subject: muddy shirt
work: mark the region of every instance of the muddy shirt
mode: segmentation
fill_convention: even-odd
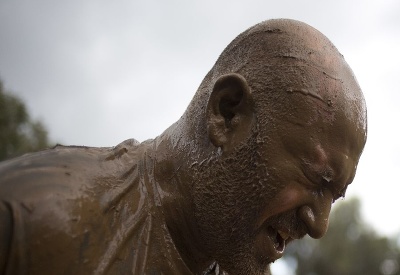
[[[134,140],[128,140],[113,148],[64,147],[60,145],[53,149],[20,157],[0,164],[0,274],[7,274],[191,274],[180,257],[169,235],[161,214],[161,206],[157,199],[156,184],[152,176],[153,163],[146,155],[145,147]]]

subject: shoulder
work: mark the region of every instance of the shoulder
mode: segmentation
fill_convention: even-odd
[[[92,168],[97,166],[102,150],[85,147],[71,147],[57,146],[57,147],[43,151],[26,155],[0,163],[0,199],[17,199],[26,196],[32,196],[36,194],[47,190],[51,192],[68,187],[72,188],[78,184],[75,180],[74,184],[70,183],[75,177],[79,177],[79,184],[84,184],[91,173]]]
[[[5,260],[14,268],[26,266],[20,259],[25,259],[36,263],[38,269],[41,263],[48,262],[43,268],[57,270],[66,270],[75,266],[94,268],[96,262],[93,258],[90,263],[81,263],[85,258],[87,252],[97,259],[101,259],[101,253],[108,250],[110,230],[115,231],[121,230],[118,220],[128,217],[121,214],[124,208],[130,205],[129,197],[124,195],[126,190],[131,190],[128,184],[136,184],[135,170],[130,168],[136,164],[134,158],[138,156],[137,149],[137,143],[126,141],[115,147],[105,148],[96,148],[72,146],[57,146],[52,149],[27,155],[1,163],[0,168],[0,213],[2,226],[0,226],[0,271]],[[25,256],[14,254],[21,251]],[[123,181],[123,177],[127,177],[130,181]],[[135,215],[135,210],[132,205],[131,210]],[[126,170],[132,175],[128,177]]]
[[[103,189],[98,179],[104,178],[109,179],[123,173],[136,162],[139,157],[139,142],[132,139],[125,141],[114,147],[104,147],[66,146],[58,145],[54,148],[26,155],[0,163],[0,200],[23,200],[28,198],[31,201],[35,199],[43,200],[49,195],[53,197],[62,193],[64,197],[58,199],[67,199],[71,196],[81,196],[81,193],[93,188],[100,190]]]
[[[29,154],[4,162],[0,164],[0,203],[6,206],[13,216],[20,218],[25,222],[40,228],[44,224],[57,223],[62,226],[63,222],[73,217],[71,211],[86,201],[89,197],[89,193],[97,185],[96,178],[102,177],[105,172],[101,167],[101,162],[110,150],[105,148],[74,147],[56,146],[55,148],[35,153]],[[99,193],[106,191],[101,187],[97,189]]]

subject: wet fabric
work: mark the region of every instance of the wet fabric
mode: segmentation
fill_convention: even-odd
[[[61,146],[41,152],[27,155],[0,164],[0,274],[191,274],[176,249],[161,216],[160,206],[157,202],[156,185],[152,176],[153,164],[137,141],[128,140],[113,148],[66,147]]]

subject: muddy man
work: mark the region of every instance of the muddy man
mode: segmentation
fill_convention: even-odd
[[[132,139],[111,148],[62,146],[3,162],[0,167],[0,273],[6,274],[269,274],[269,264],[281,257],[288,243],[307,234],[314,238],[322,237],[326,233],[331,204],[344,195],[355,174],[357,165],[366,140],[366,106],[360,87],[343,57],[327,38],[312,27],[294,20],[268,20],[252,27],[241,34],[229,44],[205,78],[183,116],[157,138],[140,143]]]

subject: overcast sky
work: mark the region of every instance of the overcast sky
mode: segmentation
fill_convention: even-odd
[[[181,116],[203,78],[227,44],[241,32],[257,23],[270,18],[290,18],[304,21],[321,31],[336,45],[352,68],[364,92],[368,106],[369,126],[368,140],[355,181],[348,190],[348,196],[358,196],[362,198],[363,214],[371,224],[383,234],[393,234],[400,231],[400,178],[399,143],[400,93],[400,1],[337,0],[327,1],[314,0],[272,1],[263,0],[229,1],[206,0],[198,1],[171,0],[123,1],[106,1],[0,0],[0,76],[6,89],[20,96],[26,103],[32,116],[45,122],[52,141],[68,145],[113,146],[126,139],[134,137],[140,141],[155,137]]]

